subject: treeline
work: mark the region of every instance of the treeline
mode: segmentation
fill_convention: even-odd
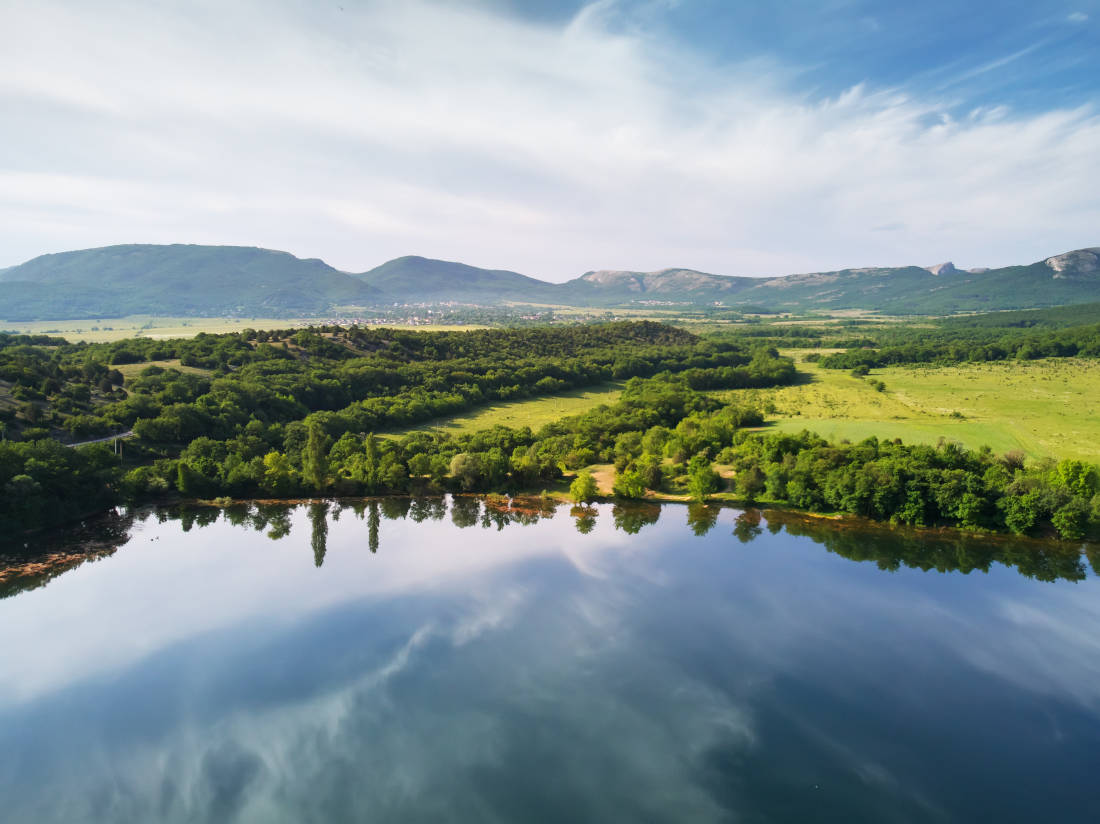
[[[131,494],[144,495],[175,489],[190,497],[284,497],[309,494],[362,495],[424,491],[502,492],[549,485],[567,472],[579,472],[571,490],[579,503],[596,497],[596,486],[586,468],[594,464],[613,464],[615,496],[622,499],[641,499],[651,491],[685,492],[700,502],[728,487],[715,464],[733,469],[732,489],[742,501],[766,500],[816,512],[837,512],[913,526],[943,526],[1080,540],[1096,533],[1100,525],[1100,470],[1080,461],[1025,463],[1021,455],[994,456],[989,450],[970,451],[951,444],[935,447],[869,439],[859,444],[832,444],[815,435],[759,434],[744,430],[764,423],[759,411],[728,405],[692,389],[682,375],[629,380],[620,401],[548,425],[537,431],[500,427],[467,435],[417,433],[385,440],[346,433],[334,441],[315,418],[294,426],[281,444],[242,436],[229,441],[195,440],[176,460],[134,470],[126,478]]]
[[[831,444],[816,436],[748,433],[764,421],[758,410],[725,404],[706,390],[784,385],[796,379],[793,363],[772,349],[702,341],[681,330],[647,323],[447,334],[366,330],[299,330],[290,337],[213,336],[236,339],[202,343],[212,352],[253,352],[238,364],[202,372],[147,366],[121,386],[111,382],[111,365],[87,357],[78,367],[40,346],[42,358],[87,380],[103,373],[112,390],[86,417],[112,429],[132,427],[140,438],[127,443],[125,467],[103,446],[69,449],[49,439],[7,444],[0,453],[0,524],[12,531],[45,525],[120,501],[140,502],[168,498],[279,498],[457,492],[504,492],[547,487],[567,473],[578,473],[571,491],[579,503],[597,496],[589,466],[613,465],[615,495],[622,500],[641,499],[651,491],[687,494],[699,502],[727,489],[731,471],[733,490],[742,501],[768,500],[812,511],[848,513],[902,524],[1049,535],[1075,540],[1095,534],[1100,523],[1100,476],[1096,467],[1075,461],[1025,464],[1021,456],[968,451],[949,444],[938,448],[871,439],[858,444]],[[620,400],[534,430],[501,427],[461,436],[423,432],[381,438],[373,433],[491,400],[548,393],[614,378],[627,380]]]
[[[766,376],[752,349],[728,343],[711,344],[683,331],[653,322],[449,333],[331,328],[201,336],[186,342],[133,340],[107,345],[45,348],[24,345],[0,351],[0,374],[13,383],[12,395],[24,405],[7,411],[8,436],[31,440],[49,435],[77,440],[99,437],[133,428],[145,441],[180,448],[199,436],[223,439],[239,433],[253,419],[264,425],[291,422],[319,412],[329,413],[322,423],[330,435],[395,427],[450,414],[489,402],[548,394],[628,377],[690,371],[692,384],[713,389],[772,384],[787,379],[781,372]],[[178,359],[182,368],[148,367],[126,381],[117,365]]]
[[[1043,581],[1069,580],[1080,581],[1086,579],[1087,571],[1079,546],[1055,542],[1040,542],[1004,537],[993,540],[986,536],[957,532],[930,535],[926,532],[871,527],[859,528],[848,525],[835,525],[772,509],[768,515],[767,528],[774,532],[784,528],[789,534],[810,537],[828,550],[853,561],[875,563],[879,568],[892,571],[904,567],[926,571],[970,573],[976,571],[987,572],[997,563],[1017,570],[1021,575]],[[1100,554],[1095,546],[1089,546],[1085,552],[1094,572],[1100,576]]]
[[[997,563],[1016,570],[1022,575],[1044,581],[1083,581],[1088,573],[1079,547],[1067,544],[985,536],[956,531],[937,534],[867,525],[836,524],[777,509],[768,510],[766,522],[758,508],[739,511],[733,520],[732,536],[746,545],[766,531],[808,537],[833,552],[852,561],[875,564],[884,571],[905,567],[935,572],[987,572]],[[547,496],[450,496],[438,493],[343,502],[313,501],[304,505],[314,563],[319,567],[326,562],[329,523],[350,514],[363,522],[367,548],[373,553],[385,552],[384,521],[409,520],[418,523],[447,519],[456,527],[501,530],[560,516],[561,503]],[[0,599],[50,584],[52,580],[83,563],[105,557],[129,541],[135,518],[133,511],[95,520],[60,543],[46,535],[6,553],[0,551]],[[153,518],[178,522],[183,532],[209,526],[220,521],[266,534],[272,540],[282,540],[293,533],[295,508],[279,502],[236,502],[216,506],[181,503],[157,508]],[[723,509],[719,505],[694,503],[682,508],[670,508],[647,501],[618,500],[608,509],[580,504],[568,510],[578,532],[586,535],[594,530],[600,517],[609,517],[614,528],[634,535],[664,515],[685,515],[688,529],[697,536],[707,535],[718,526]],[[1094,572],[1100,575],[1100,551],[1092,545],[1085,550]]]
[[[976,331],[971,334],[956,336],[954,340],[925,340],[877,349],[851,349],[822,357],[819,362],[827,369],[854,369],[861,366],[872,368],[908,363],[928,363],[943,364],[988,361],[1019,360],[1033,360],[1040,358],[1100,357],[1100,325],[1026,333],[990,333]]]
[[[396,439],[346,431],[334,438],[325,426],[332,418],[317,414],[283,427],[246,426],[245,431],[232,439],[196,438],[175,458],[130,470],[123,481],[129,495],[142,498],[174,490],[191,497],[289,497],[318,494],[350,496],[408,492],[426,488],[472,492],[512,491],[545,485],[572,471],[597,463],[614,463],[620,471],[617,483],[625,497],[639,497],[646,488],[659,489],[672,478],[685,473],[691,457],[731,445],[738,427],[763,423],[759,413],[730,406],[690,387],[688,378],[667,373],[650,379],[629,379],[618,401],[542,427],[537,433],[526,427],[515,429],[501,426],[462,436],[417,431]],[[759,357],[752,361],[771,375],[780,359]]]
[[[1100,301],[1049,308],[985,313],[974,315],[966,315],[943,318],[936,321],[937,325],[947,329],[976,328],[999,328],[1003,329],[1016,328],[1026,329],[1038,327],[1061,328],[1094,324],[1100,323]]]
[[[820,357],[820,363],[824,368],[851,369],[863,366],[871,368],[914,363],[942,364],[1072,357],[1100,357],[1100,324],[1060,328],[1014,328],[961,325],[939,330],[895,330],[888,336],[880,335],[872,348],[867,341],[849,341],[849,350]]]
[[[833,444],[808,431],[797,434],[743,434],[718,458],[731,464],[736,471],[735,489],[747,500],[765,499],[811,511],[844,513],[913,526],[950,526],[959,528],[1009,531],[1023,535],[1056,534],[1064,539],[1077,541],[1096,534],[1100,526],[1100,469],[1077,460],[1047,461],[1025,466],[1022,454],[994,455],[987,449],[972,452],[949,442],[939,447],[869,439],[857,444]]]
[[[100,443],[79,449],[71,449],[49,438],[28,443],[0,442],[0,532],[10,540],[25,529],[63,523],[96,513],[119,502],[120,461],[109,449]]]
[[[367,433],[446,415],[490,401],[535,396],[607,381],[658,374],[678,376],[674,385],[690,399],[673,402],[654,396],[645,400],[667,417],[668,407],[707,401],[698,389],[774,386],[794,380],[794,365],[770,350],[709,343],[672,327],[646,322],[552,328],[446,333],[331,328],[241,335],[203,336],[185,344],[134,340],[96,347],[34,346],[18,340],[3,349],[14,389],[38,392],[18,415],[23,428],[5,432],[23,440],[9,447],[10,460],[0,468],[0,489],[30,478],[43,491],[69,471],[75,478],[85,470],[76,463],[85,450],[69,451],[70,466],[52,474],[42,469],[39,451],[63,449],[48,434],[85,439],[132,429],[139,438],[126,444],[127,473],[105,483],[109,493],[86,495],[74,481],[72,505],[82,511],[106,498],[140,500],[178,490],[185,495],[291,495],[329,491],[348,494],[409,490],[412,479],[452,477],[449,461],[461,451],[476,455],[477,473],[460,461],[465,488],[491,489],[546,478],[566,450],[520,460],[515,450],[534,446],[531,433],[512,433],[496,444],[403,444],[399,453],[382,444],[376,454],[364,448]],[[122,359],[170,356],[213,359],[217,369],[180,369],[149,365],[128,380],[109,362]],[[5,524],[30,528],[53,522],[70,509],[18,508],[14,489],[0,509]]]
[[[146,442],[181,446],[201,436],[222,439],[243,433],[254,422],[265,429],[304,420],[318,423],[329,437],[401,427],[449,415],[487,403],[545,395],[607,382],[668,372],[680,374],[694,388],[735,388],[778,385],[794,379],[794,364],[767,351],[753,352],[731,346],[719,347],[700,342],[654,344],[629,338],[594,347],[583,342],[569,351],[559,347],[535,348],[535,343],[495,352],[489,344],[480,349],[447,349],[445,340],[438,350],[416,353],[428,359],[388,359],[378,355],[336,361],[314,354],[294,363],[254,363],[210,381],[179,373],[143,374],[130,385],[131,397],[100,412],[105,428],[130,426]],[[496,334],[514,340],[514,332]]]
[[[1025,360],[1047,357],[1095,357],[1100,355],[1100,302],[1049,309],[991,313],[935,319],[917,323],[887,323],[863,320],[828,321],[816,325],[771,323],[755,327],[734,327],[712,337],[723,340],[746,341],[783,348],[860,350],[828,355],[810,354],[807,359],[818,360],[828,368],[852,369],[858,366],[877,367],[908,363],[946,364],[1014,359]]]

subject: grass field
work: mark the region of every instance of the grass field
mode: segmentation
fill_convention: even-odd
[[[768,410],[769,427],[784,431],[811,430],[831,440],[859,441],[867,437],[900,438],[906,442],[936,444],[942,438],[976,449],[986,444],[999,454],[1018,449],[1033,457],[1072,457],[1100,463],[1100,414],[1095,399],[1100,398],[1100,362],[1080,359],[1053,359],[1036,361],[969,364],[951,367],[896,367],[874,371],[870,377],[885,382],[886,390],[878,393],[867,379],[855,378],[845,371],[819,369],[816,364],[798,363],[808,381],[800,385],[763,390],[734,390],[713,393],[724,398]],[[618,399],[622,384],[606,384],[599,387],[546,397],[502,403],[388,434],[422,430],[463,434],[499,425],[534,428]],[[789,352],[799,359],[805,352]]]
[[[951,367],[895,367],[873,371],[871,376],[886,383],[886,391],[877,393],[867,380],[858,379],[844,371],[819,369],[815,364],[798,364],[811,381],[799,386],[725,393],[759,405],[774,404],[773,426],[786,432],[808,429],[830,439],[855,441],[871,436],[934,444],[942,437],[975,449],[986,444],[999,453],[1019,449],[1033,457],[1071,457],[1100,462],[1100,419],[1095,400],[1100,397],[1100,362],[1080,359],[1053,359],[1036,361],[967,364]]]
[[[497,425],[512,427],[530,426],[533,430],[564,417],[581,413],[599,404],[615,402],[622,392],[622,383],[609,383],[587,389],[550,396],[495,404],[461,415],[439,419],[385,434],[393,436],[412,431],[433,431],[459,435],[490,428]]]
[[[147,368],[151,366],[158,366],[167,369],[174,369],[186,373],[205,375],[213,375],[213,370],[181,365],[179,358],[168,360],[151,361],[132,364],[118,365],[113,367],[122,373],[127,380],[134,378]]]
[[[47,334],[65,338],[73,342],[83,341],[96,343],[116,341],[137,336],[159,339],[192,337],[200,333],[216,334],[233,333],[248,329],[263,330],[297,328],[308,324],[328,324],[336,321],[326,318],[176,318],[136,315],[119,318],[14,322],[0,321],[0,330],[26,334]],[[468,325],[408,325],[397,323],[387,323],[392,328],[414,328],[427,331],[462,331],[484,327]]]

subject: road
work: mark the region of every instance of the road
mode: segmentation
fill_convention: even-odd
[[[98,443],[105,443],[113,441],[117,439],[125,439],[133,436],[133,429],[125,432],[101,438],[68,444],[64,444],[71,448]]]

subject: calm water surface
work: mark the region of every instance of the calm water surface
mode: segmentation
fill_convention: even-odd
[[[840,531],[723,510],[676,506],[539,511],[536,503],[509,509],[443,498],[369,503],[147,513],[115,523],[115,540],[82,537],[42,555],[13,554],[0,567],[0,793],[4,822],[685,822],[1100,821],[1100,585],[1086,558],[1074,551],[974,540],[954,542],[879,531]]]

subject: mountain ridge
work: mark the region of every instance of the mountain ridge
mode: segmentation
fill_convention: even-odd
[[[396,258],[364,273],[343,272],[316,258],[300,258],[283,251],[241,246],[127,244],[48,254],[0,271],[0,318],[6,321],[118,316],[127,314],[320,316],[340,307],[443,303],[465,303],[489,306],[509,303],[554,304],[587,307],[669,304],[765,307],[774,311],[861,309],[893,314],[949,314],[954,312],[1047,307],[1100,300],[1100,247],[1087,247],[1058,254],[1030,264],[987,269],[960,270],[949,262],[930,266],[866,267],[766,277],[726,276],[678,266],[651,271],[595,269],[563,283],[551,283],[509,270],[484,268],[412,255]]]

